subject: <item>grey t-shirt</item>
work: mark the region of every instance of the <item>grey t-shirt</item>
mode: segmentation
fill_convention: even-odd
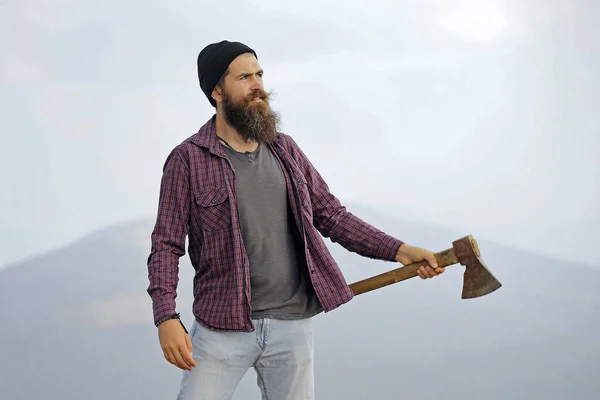
[[[227,147],[223,146],[235,169],[236,187],[238,199],[238,208],[243,240],[250,261],[252,318],[269,317],[283,319],[297,319],[311,317],[322,311],[321,306],[309,280],[300,238],[289,204],[285,179],[281,166],[267,145],[260,144],[255,152],[241,153]]]

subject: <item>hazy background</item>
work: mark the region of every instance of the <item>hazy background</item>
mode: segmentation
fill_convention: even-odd
[[[600,30],[595,22],[600,6],[595,1],[354,1],[254,2],[146,1],[3,0],[0,7],[0,117],[2,121],[0,223],[0,265],[65,244],[98,227],[155,214],[161,166],[171,148],[196,131],[214,112],[198,87],[195,58],[206,44],[223,39],[240,40],[255,48],[265,72],[266,86],[278,92],[272,106],[282,112],[284,131],[295,137],[341,199],[364,204],[389,214],[433,225],[452,227],[523,248],[595,264],[600,262],[595,246],[600,238],[600,132],[598,112],[600,80]]]
[[[180,375],[161,360],[146,294],[145,264],[163,164],[171,149],[198,129],[215,112],[197,85],[196,56],[205,45],[224,39],[242,41],[257,50],[267,88],[276,90],[272,106],[282,113],[283,131],[293,136],[329,183],[331,189],[352,211],[410,243],[441,251],[460,235],[472,234],[479,240],[487,262],[506,287],[470,305],[458,301],[460,268],[435,282],[403,284],[404,290],[383,291],[319,320],[323,334],[320,357],[321,393],[338,393],[340,399],[365,398],[377,385],[381,398],[393,398],[395,377],[415,390],[412,398],[507,398],[568,398],[589,398],[598,391],[600,308],[600,256],[596,248],[600,238],[600,29],[596,21],[600,8],[596,1],[395,0],[391,1],[147,1],[0,0],[0,270],[0,300],[19,307],[2,307],[1,320],[15,328],[0,333],[0,358],[4,374],[0,386],[11,393],[1,399],[69,398],[47,394],[70,387],[60,380],[72,375],[87,398],[109,396],[101,390],[112,390],[112,398],[150,398],[124,395],[115,379],[144,386],[148,392],[171,397]],[[391,267],[359,258],[331,246],[350,281]],[[459,365],[477,381],[479,392],[463,393],[465,375],[445,375]],[[387,318],[398,304],[411,311],[402,322]],[[189,296],[181,295],[179,306],[189,322]],[[439,390],[429,386],[428,372],[442,376]],[[31,352],[21,352],[18,342],[30,337]],[[186,280],[182,290],[189,290],[189,265],[182,259]],[[141,353],[146,374],[142,376],[135,358]],[[349,367],[338,381],[335,375],[341,364]],[[440,345],[443,336],[457,345]],[[25,385],[39,397],[21,389]]]

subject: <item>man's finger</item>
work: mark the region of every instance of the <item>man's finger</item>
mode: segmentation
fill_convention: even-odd
[[[189,352],[185,351],[181,353],[184,361],[188,366],[191,370],[191,368],[196,366],[196,363],[192,356],[193,355]]]
[[[196,362],[193,358],[192,351],[192,344],[188,334],[187,336],[186,334],[186,348],[182,349],[182,351],[181,352],[185,362],[188,364],[193,367],[196,366]]]
[[[170,353],[174,360],[175,360],[174,364],[180,368],[186,370],[191,370],[191,368],[184,360],[179,350],[180,349],[174,348]]]
[[[169,363],[174,364],[174,360],[173,360],[169,351],[163,349],[163,353],[165,358]]]

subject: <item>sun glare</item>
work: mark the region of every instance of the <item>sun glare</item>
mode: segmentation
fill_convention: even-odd
[[[506,16],[496,2],[480,0],[478,1],[470,0],[456,2],[450,5],[443,11],[437,15],[436,20],[437,24],[444,29],[466,40],[483,42],[495,39],[505,31],[508,27],[508,22]]]

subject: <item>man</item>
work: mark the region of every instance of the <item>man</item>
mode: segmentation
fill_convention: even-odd
[[[148,261],[149,292],[160,342],[166,360],[184,370],[178,399],[230,399],[238,384],[249,368],[254,368],[264,400],[314,399],[313,315],[330,311],[351,300],[353,294],[326,246],[322,237],[328,237],[348,250],[370,258],[406,264],[426,259],[429,265],[418,270],[422,279],[431,278],[445,271],[437,266],[433,252],[409,245],[382,232],[349,213],[329,190],[324,180],[291,137],[278,131],[279,114],[269,108],[269,95],[263,87],[263,73],[254,50],[239,42],[223,41],[209,45],[200,52],[197,63],[200,88],[217,111],[199,131],[174,148],[164,164],[156,224],[152,233],[152,249]],[[184,255],[186,235],[189,239],[189,255],[195,271],[193,313],[195,317],[188,333],[175,308],[179,258]]]

